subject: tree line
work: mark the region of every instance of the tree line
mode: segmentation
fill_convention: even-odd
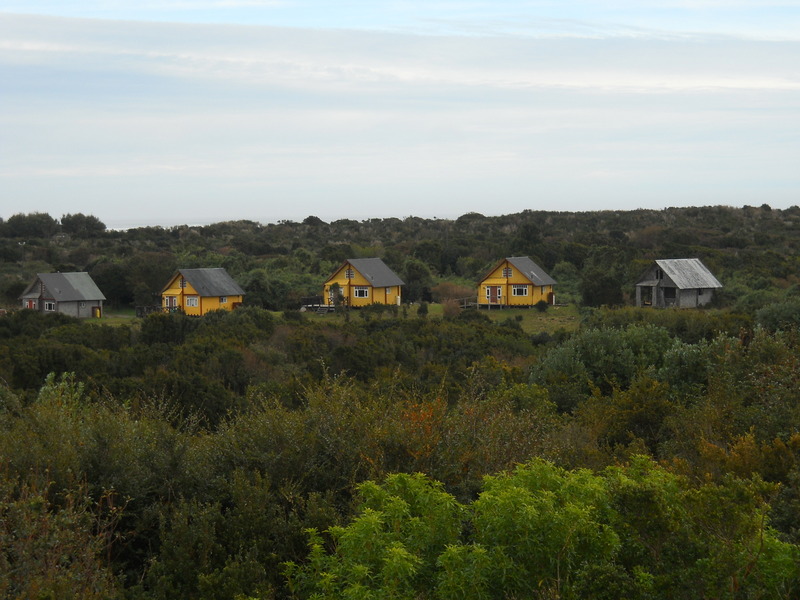
[[[224,266],[248,292],[246,307],[197,318],[165,313],[112,323],[20,310],[0,317],[0,590],[6,597],[241,600],[299,598],[795,598],[800,591],[800,304],[796,279],[798,210],[763,207],[584,213],[526,212],[501,218],[470,214],[451,221],[410,218],[325,222],[316,218],[266,225],[242,221],[199,227],[70,230],[39,215],[17,215],[0,224],[3,289],[9,306],[17,305],[13,291],[41,270],[88,270],[108,297],[122,306],[150,300],[177,267]],[[454,297],[501,256],[528,254],[559,280],[558,294],[582,305],[577,331],[525,332],[518,320],[453,309],[438,317],[413,309],[367,310],[321,318],[297,312],[295,296],[317,292],[321,282],[345,257],[380,256],[409,282],[409,299]],[[718,306],[704,310],[655,310],[624,307],[633,279],[652,258],[700,256],[725,285]]]
[[[797,240],[800,234],[800,207],[781,210],[762,207],[708,207],[578,213],[530,210],[494,218],[470,212],[456,219],[387,218],[358,221],[343,219],[327,223],[312,215],[300,222],[263,223],[236,221],[203,226],[143,227],[120,231],[109,230],[96,217],[79,214],[62,215],[60,221],[42,213],[16,214],[0,222],[0,299],[8,306],[15,306],[20,293],[39,271],[88,271],[114,308],[157,303],[160,290],[177,268],[224,267],[245,288],[247,304],[275,310],[298,308],[302,297],[318,294],[326,277],[346,258],[379,257],[405,281],[404,298],[409,302],[440,300],[436,288],[444,283],[474,291],[478,279],[498,260],[507,256],[529,255],[558,281],[557,299],[591,306],[631,304],[636,279],[653,259],[699,257],[723,283],[718,304],[750,312],[795,294],[797,287]]]

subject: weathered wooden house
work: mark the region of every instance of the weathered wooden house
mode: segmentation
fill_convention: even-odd
[[[230,276],[224,268],[198,268],[194,269],[181,269],[176,272],[161,292],[163,308],[167,310],[181,310],[188,315],[200,316],[214,310],[233,310],[241,304],[245,293],[239,285]]]
[[[478,287],[478,306],[493,307],[491,306],[511,307],[534,306],[541,300],[554,305],[555,299],[553,287],[557,282],[532,260],[528,257],[509,257],[498,262],[480,281]]]
[[[693,308],[708,304],[713,298],[714,290],[724,287],[698,258],[688,259],[669,259],[655,260],[639,279],[636,284],[636,305],[640,306]]]
[[[38,273],[36,278],[26,289],[20,297],[23,308],[35,310],[42,312],[56,312],[80,318],[94,317],[98,318],[102,316],[103,303],[106,299],[87,272],[68,272],[66,273]]]
[[[358,307],[376,304],[398,305],[401,303],[403,282],[380,258],[363,258],[361,259],[348,259],[325,281],[323,289],[323,299],[327,306],[332,306],[339,302],[347,306]]]

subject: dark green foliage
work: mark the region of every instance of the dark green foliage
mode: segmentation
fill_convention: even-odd
[[[55,505],[46,486],[42,488],[35,482],[17,482],[3,478],[0,482],[0,587],[0,595],[5,598],[48,598],[70,600],[106,600],[123,597],[119,583],[101,557],[108,541],[107,536],[113,535],[113,515],[99,519],[93,514],[90,500],[77,488]]]
[[[181,344],[186,340],[188,335],[200,325],[201,321],[178,312],[174,313],[159,313],[150,314],[142,320],[139,340],[142,344],[151,345],[158,343],[169,344]]]
[[[2,229],[4,236],[12,238],[48,238],[59,232],[59,222],[47,214],[39,212],[27,214],[17,213],[8,218],[3,224]]]
[[[130,305],[134,299],[132,290],[129,285],[127,278],[127,268],[121,261],[100,261],[89,269],[89,274],[100,290],[101,289],[109,304],[113,307],[117,307],[125,305]]]
[[[467,214],[455,221],[408,219],[260,224],[244,220],[207,226],[104,231],[89,217],[66,215],[55,235],[40,215],[11,222],[38,235],[9,238],[0,250],[8,290],[53,266],[87,267],[112,303],[153,302],[175,268],[224,265],[247,291],[245,308],[197,317],[160,313],[121,324],[19,310],[0,317],[0,481],[3,527],[3,592],[16,597],[239,598],[339,597],[386,598],[796,598],[800,509],[800,341],[796,332],[799,210],[709,208],[567,214],[535,211],[501,217]],[[299,313],[299,296],[320,294],[322,282],[345,258],[379,255],[410,284],[405,300],[425,301],[426,288],[444,296],[481,275],[500,258],[527,253],[557,278],[556,298],[606,305],[632,300],[633,282],[654,257],[700,256],[725,285],[717,308],[695,311],[584,307],[579,331],[529,335],[516,317],[493,322],[484,311],[430,311],[423,320],[413,307],[370,307],[341,316]],[[35,535],[23,537],[22,523],[41,524]]]
[[[61,228],[63,233],[73,235],[80,238],[95,237],[105,232],[106,226],[98,218],[91,215],[85,215],[81,213],[63,215],[61,219]]]
[[[405,261],[402,272],[401,277],[405,283],[403,290],[403,299],[407,302],[431,302],[431,289],[433,286],[433,279],[431,271],[427,264],[420,260],[412,258],[410,258]]]
[[[756,322],[767,329],[774,331],[779,330],[796,329],[800,324],[800,299],[792,299],[781,303],[771,304],[759,309],[756,313]]]
[[[634,325],[623,330],[601,329],[588,329],[582,331],[551,352],[533,367],[530,382],[548,387],[554,400],[562,411],[570,411],[596,388],[604,392],[617,388],[627,388],[638,374],[660,367],[664,354],[675,342],[664,329],[648,325]]]
[[[319,533],[311,530],[308,564],[286,563],[290,588],[296,598],[389,597],[405,599],[432,598],[519,598],[526,597],[655,599],[741,597],[789,598],[800,582],[795,562],[800,558],[797,547],[780,542],[764,524],[764,498],[771,488],[758,481],[728,480],[722,485],[688,486],[686,481],[656,467],[651,461],[638,456],[628,468],[612,468],[597,476],[586,471],[564,471],[542,461],[531,461],[508,474],[486,478],[480,496],[469,505],[459,504],[436,483],[421,476],[390,475],[382,486],[370,483],[359,486],[360,507],[349,526],[331,528],[332,550],[328,552]]]
[[[719,334],[737,336],[753,327],[753,319],[745,314],[728,311],[704,310],[690,310],[672,309],[656,310],[645,308],[626,307],[621,309],[608,309],[602,308],[584,313],[582,323],[585,327],[606,327],[623,328],[635,324],[650,324],[667,330],[670,335],[688,343],[694,343],[704,340],[709,341]]]

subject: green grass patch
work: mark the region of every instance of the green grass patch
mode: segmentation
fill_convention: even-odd
[[[103,307],[103,315],[99,322],[106,324],[112,324],[120,322],[126,322],[136,317],[134,308],[126,307],[113,309],[108,307]]]
[[[579,311],[576,305],[570,304],[561,306],[550,306],[544,313],[533,308],[493,309],[480,309],[481,313],[496,322],[502,322],[509,319],[518,321],[524,332],[530,334],[537,334],[543,332],[551,334],[563,329],[568,332],[576,331],[579,327],[580,321]],[[444,317],[444,308],[442,304],[429,303],[427,319],[440,319]],[[342,319],[343,315],[331,313],[318,314],[314,312],[305,312],[305,317],[314,320]],[[398,316],[402,318],[404,311],[408,318],[417,318],[418,303],[399,311]],[[359,309],[352,309],[350,313],[350,319],[360,319]],[[382,316],[370,318],[389,318],[388,312]]]
[[[529,334],[544,332],[552,334],[560,330],[575,331],[579,328],[580,318],[577,306],[573,304],[562,306],[550,306],[546,311],[541,312],[533,308],[480,309],[482,314],[486,315],[494,321],[502,322],[508,319],[518,320],[523,330]]]

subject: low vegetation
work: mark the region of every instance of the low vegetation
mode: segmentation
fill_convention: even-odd
[[[0,317],[0,587],[5,597],[238,600],[350,598],[789,599],[800,595],[800,352],[792,232],[800,213],[763,208],[606,212],[593,216],[609,245],[603,250],[626,274],[618,289],[625,299],[627,275],[657,252],[697,250],[727,287],[718,306],[705,311],[656,310],[580,304],[583,277],[597,269],[601,237],[592,245],[581,214],[531,213],[512,219],[467,215],[449,224],[449,236],[409,237],[409,231],[439,232],[446,223],[411,219],[327,224],[315,220],[264,227],[246,223],[185,228],[107,232],[91,219],[67,219],[68,232],[39,215],[4,222],[3,278],[7,284],[48,268],[89,268],[115,282],[120,317],[90,321],[18,309]],[[403,307],[321,315],[294,310],[291,292],[326,275],[339,253],[380,254],[420,275],[419,297]],[[498,256],[528,253],[563,275],[565,305],[540,310],[462,310],[454,303],[461,277],[472,277]],[[160,279],[151,266],[226,266],[253,293],[249,306],[200,318],[158,313],[139,319],[128,313],[136,299],[149,300]],[[327,245],[329,231],[354,231],[347,248]],[[501,223],[518,248],[495,245]],[[492,239],[491,256],[480,256],[474,241]]]

